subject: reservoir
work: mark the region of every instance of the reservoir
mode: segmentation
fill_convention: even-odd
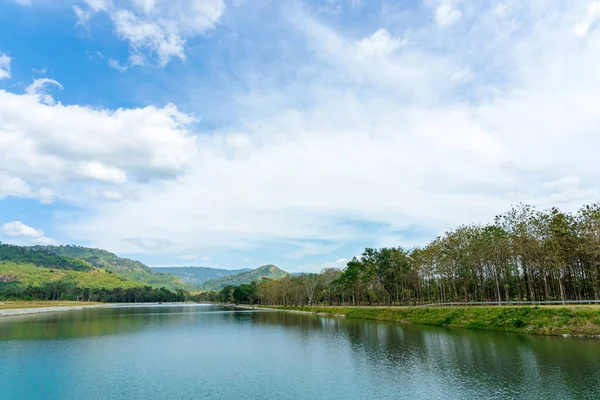
[[[0,399],[379,399],[600,399],[600,340],[545,337],[344,319],[266,310],[234,310],[226,307],[198,305],[162,305],[104,308],[0,318]]]

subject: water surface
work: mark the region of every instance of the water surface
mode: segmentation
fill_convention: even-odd
[[[0,319],[0,399],[364,399],[600,399],[600,340],[567,339],[341,319],[271,311],[234,310],[212,306],[163,306],[95,309]]]

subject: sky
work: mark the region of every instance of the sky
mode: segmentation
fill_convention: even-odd
[[[417,246],[462,223],[486,223],[519,202],[571,211],[598,200],[600,179],[600,1],[520,0],[129,0],[0,0],[0,242],[22,244],[74,244],[101,248],[156,266],[198,265],[225,268],[250,268],[270,263],[292,272],[342,266],[366,247]]]

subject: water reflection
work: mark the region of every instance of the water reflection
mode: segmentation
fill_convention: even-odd
[[[158,329],[198,323],[201,319],[212,318],[211,316],[217,313],[231,314],[235,312],[239,313],[245,311],[228,309],[221,307],[200,305],[196,306],[179,305],[173,306],[168,305],[158,306],[137,306],[127,307],[123,306],[111,308],[91,309],[0,318],[0,340],[47,339],[62,339],[133,333],[147,329]]]
[[[509,333],[472,331],[466,330],[331,318],[289,313],[260,313],[252,316],[254,324],[271,324],[293,330],[305,341],[310,341],[319,329],[337,340],[344,340],[353,352],[355,362],[368,366],[368,371],[381,382],[401,381],[409,384],[416,377],[429,379],[433,392],[446,393],[449,397],[462,398],[467,393],[474,398],[504,399],[509,398],[584,398],[595,399],[600,398],[600,341],[593,339],[569,339],[523,335]]]

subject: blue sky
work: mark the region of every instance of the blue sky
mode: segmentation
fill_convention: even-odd
[[[19,244],[68,243],[99,247],[155,265],[202,265],[235,269],[273,263],[291,271],[316,271],[326,266],[340,266],[367,246],[416,246],[461,223],[486,222],[518,201],[545,207],[556,205],[570,211],[598,199],[600,84],[598,77],[600,2],[426,0],[416,1],[316,0],[311,1],[167,0],[0,0],[0,241]]]

